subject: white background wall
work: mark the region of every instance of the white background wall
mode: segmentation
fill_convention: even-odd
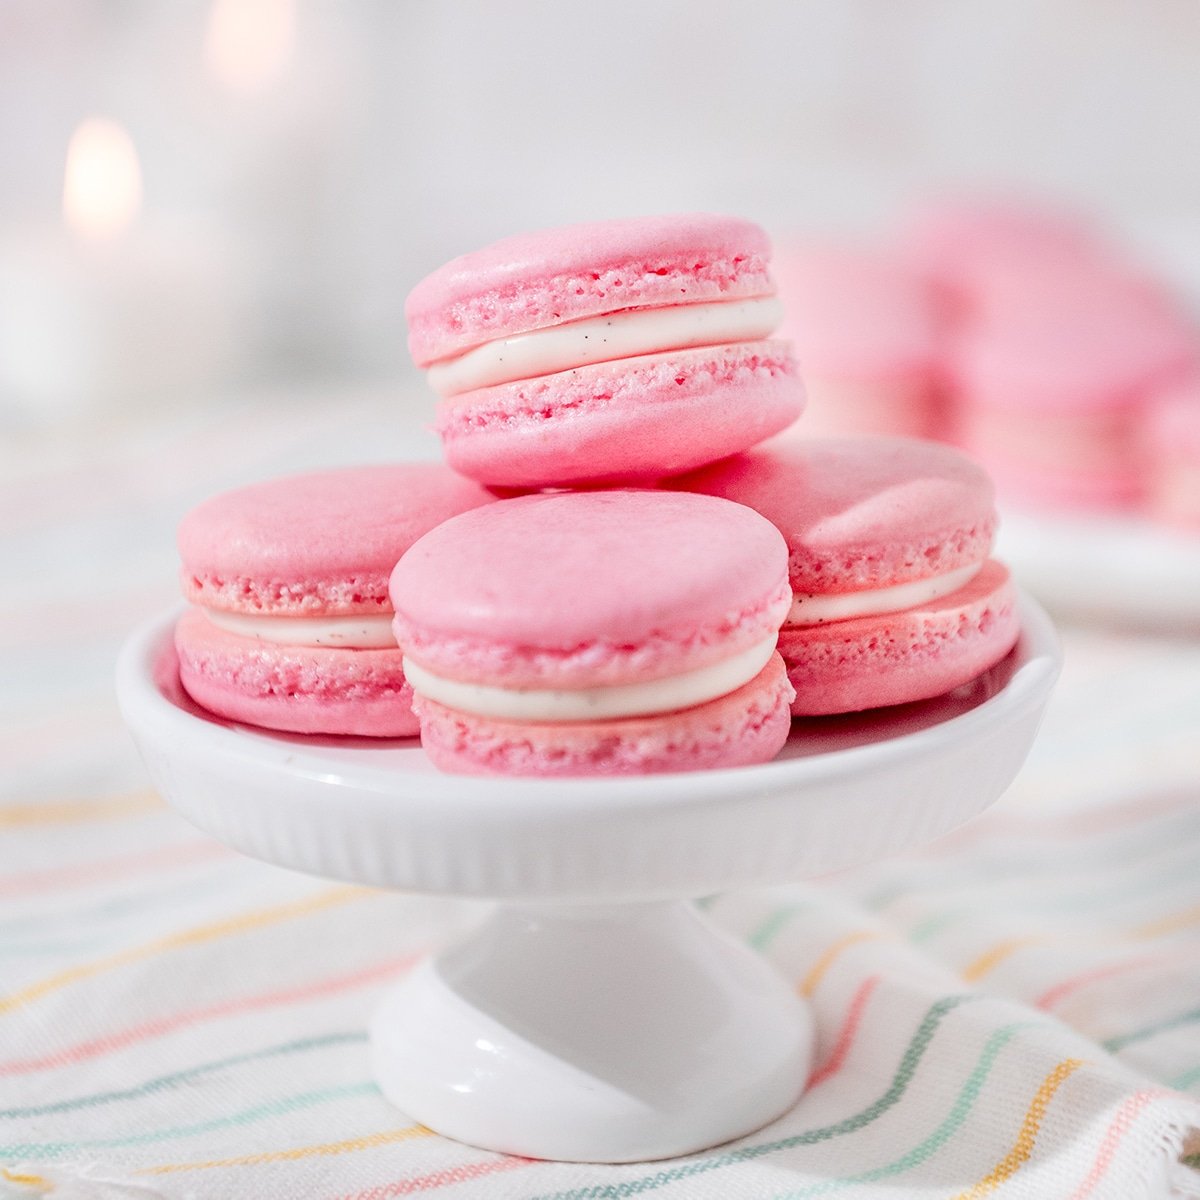
[[[57,213],[65,140],[81,116],[100,110],[127,124],[143,157],[148,210],[204,210],[241,238],[261,326],[247,325],[249,372],[258,376],[403,372],[402,299],[414,280],[449,256],[517,229],[610,215],[697,208],[744,212],[782,233],[794,228],[879,228],[915,199],[949,185],[1002,183],[1078,203],[1138,238],[1183,280],[1200,280],[1200,0],[661,0],[297,0],[295,48],[279,78],[254,96],[230,95],[205,74],[202,51],[209,5],[205,0],[0,0],[0,236]]]

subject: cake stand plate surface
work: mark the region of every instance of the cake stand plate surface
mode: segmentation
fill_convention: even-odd
[[[997,554],[1039,599],[1059,613],[1104,619],[1167,632],[1200,631],[1200,534],[1176,530],[1136,515],[1031,513],[1005,509],[997,541]]]
[[[1014,653],[982,678],[941,699],[860,715],[797,721],[783,754],[762,766],[674,775],[556,780],[463,778],[436,773],[415,741],[293,737],[224,721],[195,706],[180,687],[171,634],[176,613],[163,617],[132,636],[118,665],[119,702],[156,785],[171,805],[198,827],[247,854],[304,872],[381,887],[497,900],[496,910],[478,929],[417,967],[385,998],[370,1027],[373,1067],[384,1093],[413,1118],[450,1137],[509,1153],[577,1161],[633,1161],[688,1153],[750,1132],[786,1111],[802,1091],[811,1060],[812,1024],[807,1007],[763,959],[711,926],[689,899],[719,891],[788,881],[853,865],[929,841],[982,811],[1004,791],[1027,754],[1061,662],[1057,640],[1046,614],[1022,597],[1022,636]]]

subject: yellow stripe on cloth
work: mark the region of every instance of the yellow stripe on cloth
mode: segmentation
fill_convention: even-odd
[[[42,1189],[53,1190],[54,1185],[51,1181],[40,1175],[12,1171],[4,1166],[0,1171],[0,1175],[5,1181]]]
[[[1048,939],[1038,936],[1022,936],[1004,939],[986,951],[961,970],[961,977],[968,982],[976,983],[1018,951],[1033,945],[1045,944]],[[1200,925],[1200,904],[1179,912],[1127,930],[1124,936],[1131,940],[1151,940],[1185,929]]]
[[[1016,1141],[1012,1149],[991,1172],[967,1190],[958,1194],[953,1200],[978,1200],[1015,1174],[1030,1158],[1047,1109],[1057,1090],[1070,1075],[1084,1064],[1084,1060],[1072,1058],[1061,1061],[1045,1078],[1034,1097],[1026,1113]]]
[[[164,803],[156,792],[146,791],[91,800],[74,800],[18,803],[0,806],[0,829],[12,829],[25,827],[77,823],[118,818],[164,808]]]
[[[1127,936],[1134,939],[1149,940],[1193,926],[1200,923],[1200,904],[1164,918],[1140,926],[1130,930]]]
[[[139,1170],[138,1174],[166,1174],[214,1168],[250,1166],[305,1159],[311,1157],[343,1154],[432,1135],[432,1131],[423,1126],[415,1125],[331,1143],[325,1143],[223,1159],[163,1165]]]
[[[884,934],[873,930],[858,930],[847,935],[832,944],[819,958],[800,984],[798,990],[805,997],[812,996],[822,979],[839,956],[849,947],[862,942],[879,939]]]
[[[93,976],[176,949],[206,943],[312,913],[372,895],[369,889],[341,886],[293,902],[250,912],[161,937],[143,945],[130,948],[65,970],[0,998],[0,1015],[16,1010],[57,990]]]
[[[1006,939],[985,952],[965,967],[960,973],[964,980],[972,983],[977,982],[984,977],[1019,950],[1038,943],[1044,939],[1036,937],[1027,936]]]

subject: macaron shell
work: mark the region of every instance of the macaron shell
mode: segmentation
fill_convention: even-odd
[[[692,469],[748,448],[789,426],[804,410],[804,391],[788,342],[765,340],[647,355],[595,365],[464,394],[440,406],[436,425],[449,463],[465,476],[496,486],[529,488],[653,480]]]
[[[932,698],[970,681],[1000,661],[1015,645],[1019,632],[1014,589],[1007,567],[991,559],[968,585],[937,601],[897,613],[805,627],[784,628],[778,643],[796,694],[791,708],[795,716],[814,716],[850,712]]]
[[[218,494],[188,512],[178,530],[183,596],[202,606],[245,614],[343,615],[388,612],[387,582],[394,563],[413,542],[444,519],[495,500],[494,495],[439,463],[403,463],[342,468],[275,478]]]
[[[759,675],[736,691],[706,704],[663,715],[602,722],[566,724],[517,724],[464,714],[418,696],[413,703],[421,721],[423,747],[437,768],[457,774],[556,777],[644,774],[735,767],[770,761],[782,748],[789,734],[791,688],[781,659],[775,654]]]
[[[1147,500],[1149,510],[1154,517],[1181,528],[1200,532],[1200,381],[1193,379],[1189,384],[1156,400],[1149,414],[1142,442],[1146,452]]]
[[[184,613],[176,626],[175,639],[182,685],[195,702],[220,716],[276,730],[305,734],[330,734],[378,737],[408,737],[417,735],[419,725],[412,711],[412,693],[404,675],[400,649],[354,650],[290,646],[243,637],[217,628],[196,608]]]
[[[880,588],[944,573],[984,560],[991,546],[996,523],[992,485],[984,469],[951,447],[910,439],[880,437],[812,439],[786,438],[670,482],[670,487],[719,496],[750,506],[778,527],[789,547],[791,585],[798,594],[826,594]]]
[[[777,249],[773,271],[787,317],[778,334],[794,341],[806,381],[810,376],[864,381],[930,374],[940,361],[942,333],[935,291],[926,278],[889,252],[865,246],[809,243]]]
[[[1073,212],[1030,202],[1017,197],[949,196],[926,204],[912,218],[902,236],[903,257],[949,291],[957,302],[968,306],[996,268],[1033,273],[1044,270],[1047,263],[1068,265],[1092,262],[1104,253],[1093,227]]]
[[[774,290],[766,270],[770,243],[763,229],[743,219],[700,213],[617,220],[568,226],[513,236],[450,261],[417,284],[406,301],[410,353],[420,367],[497,338],[631,307],[656,307],[771,294]]]
[[[1160,462],[1151,477],[1148,487],[1147,508],[1152,517],[1178,529],[1200,534],[1200,460]]]
[[[837,375],[824,376],[805,370],[804,378],[807,401],[804,417],[787,436],[810,438],[857,435],[879,435],[926,438],[943,437],[946,432],[947,416],[941,390],[928,370],[865,378]]]
[[[1106,468],[1092,464],[1077,466],[1067,456],[1060,465],[1021,461],[990,452],[987,461],[996,483],[1001,503],[1018,509],[1043,508],[1067,512],[1088,510],[1118,512],[1136,507],[1146,491],[1147,478],[1139,463],[1116,459]]]
[[[1087,278],[1073,291],[1053,292],[1036,305],[1031,301],[1000,318],[994,318],[957,338],[947,356],[947,370],[963,403],[1031,414],[1084,414],[1143,406],[1149,395],[1178,383],[1196,370],[1198,361],[1197,339],[1189,324],[1178,316],[1116,290],[1107,294]]]
[[[1200,378],[1192,377],[1186,383],[1155,398],[1148,411],[1143,440],[1152,452],[1169,457],[1200,460]]]
[[[965,406],[959,415],[958,435],[966,448],[977,455],[992,475],[1002,502],[1046,504],[1051,507],[1117,509],[1133,504],[1143,492],[1147,472],[1146,449],[1137,436],[1143,425],[1138,414],[1124,410],[1105,410],[1087,414],[1036,414]]]
[[[710,497],[644,490],[538,494],[500,502],[454,518],[418,541],[398,563],[391,579],[397,639],[414,662],[445,678],[505,687],[585,688],[660,679],[710,665],[774,636],[792,603],[786,576],[786,546],[770,523],[743,506]]]

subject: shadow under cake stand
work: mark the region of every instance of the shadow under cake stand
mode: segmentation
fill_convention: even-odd
[[[169,803],[196,826],[244,853],[300,871],[373,886],[499,902],[482,926],[412,970],[387,996],[371,1021],[371,1065],[384,1094],[412,1118],[447,1136],[493,1150],[548,1159],[615,1162],[679,1156],[749,1133],[786,1112],[803,1091],[813,1052],[809,1008],[763,958],[713,927],[690,899],[722,891],[790,881],[858,864],[932,840],[980,812],[1003,793],[1027,754],[1061,663],[1057,638],[1043,610],[1021,597],[1022,634],[1015,652],[985,676],[941,699],[858,715],[796,722],[783,754],[761,766],[684,774],[558,780],[460,777],[436,773],[415,741],[293,737],[224,721],[198,708],[181,689],[171,635],[176,613],[159,619],[130,638],[118,666],[118,699],[155,783]]]

